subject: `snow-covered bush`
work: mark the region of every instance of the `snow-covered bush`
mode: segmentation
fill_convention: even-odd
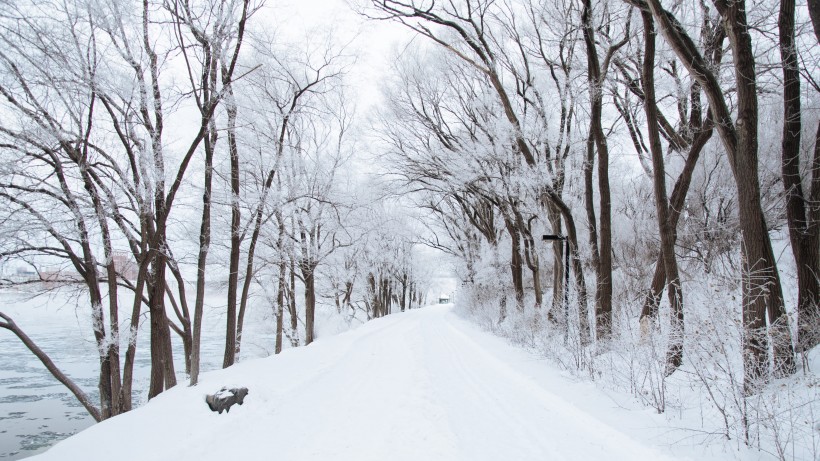
[[[542,355],[573,376],[593,380],[609,390],[626,393],[641,404],[678,421],[682,439],[721,445],[734,450],[752,448],[781,460],[814,460],[820,453],[820,415],[816,404],[820,399],[820,379],[815,372],[820,363],[817,351],[806,355],[796,375],[759,386],[759,391],[750,395],[746,388],[742,357],[743,331],[739,303],[739,281],[725,267],[731,267],[734,261],[706,268],[690,263],[683,288],[686,305],[686,326],[683,367],[668,376],[666,351],[669,338],[669,312],[667,300],[662,301],[658,317],[652,322],[649,331],[642,330],[638,318],[643,299],[639,293],[626,289],[618,291],[619,315],[615,317],[612,339],[604,343],[580,344],[578,330],[578,302],[571,289],[569,321],[565,326],[562,312],[550,312],[550,308],[534,309],[529,299],[522,312],[514,308],[512,292],[504,278],[504,264],[496,264],[498,272],[485,268],[483,283],[463,286],[457,301],[458,312],[513,343]],[[499,322],[499,312],[506,301],[506,317]],[[726,262],[738,255],[721,255]],[[640,283],[619,285],[640,287]],[[628,277],[622,271],[617,277]]]

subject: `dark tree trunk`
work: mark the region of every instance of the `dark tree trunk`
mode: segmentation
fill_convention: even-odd
[[[216,140],[216,130],[212,125],[210,133],[205,139],[205,159],[204,188],[202,200],[203,204],[200,229],[197,268],[196,293],[192,334],[190,383],[191,387],[197,384],[200,371],[201,355],[201,335],[204,305],[207,259],[211,238],[211,202],[213,167],[213,151]]]
[[[276,329],[275,352],[277,354],[281,352],[284,323],[283,319],[285,298],[286,284],[287,260],[285,252],[284,244],[286,233],[285,223],[281,211],[277,209],[275,212],[278,224],[278,232],[276,248],[280,259],[278,266],[279,270],[277,282],[276,309]]]
[[[535,298],[535,308],[537,309],[542,307],[543,303],[543,295],[542,291],[540,267],[537,259],[535,259],[535,249],[529,244],[530,248],[527,252],[528,257],[526,258],[528,267],[532,273],[533,283],[533,290]]]
[[[229,61],[221,61],[221,76],[227,116],[227,133],[231,170],[230,174],[231,196],[231,249],[230,253],[227,310],[226,339],[223,368],[230,366],[235,362],[236,357],[237,325],[237,305],[238,277],[241,240],[240,230],[241,216],[239,205],[240,186],[239,181],[239,156],[236,135],[236,122],[238,109],[233,88],[233,76],[244,34],[245,23],[247,19],[249,0],[244,0],[240,18],[238,22],[237,35],[234,49]]]
[[[668,280],[668,293],[671,312],[666,374],[669,375],[681,366],[683,357],[683,342],[684,326],[683,297],[674,248],[675,244],[674,228],[671,221],[665,182],[666,178],[663,153],[660,138],[654,85],[655,51],[655,37],[654,22],[650,11],[641,11],[644,27],[644,38],[643,89],[645,97],[644,104],[647,119],[649,143],[653,168],[653,182],[664,271]]]
[[[151,282],[149,288],[149,307],[151,331],[150,337],[151,361],[151,375],[148,398],[153,398],[163,391],[176,385],[176,379],[173,360],[169,327],[165,309],[165,273],[166,269],[165,248],[165,238],[159,238],[158,247],[150,251],[149,257],[153,255]],[[164,236],[164,229],[156,231],[162,232]]]
[[[560,211],[563,218],[567,226],[567,237],[569,241],[570,257],[570,264],[572,269],[572,273],[575,277],[575,286],[578,299],[579,335],[580,343],[584,346],[590,344],[592,337],[592,333],[589,320],[588,303],[588,295],[583,270],[583,265],[580,257],[576,227],[574,221],[571,211],[565,203],[558,198],[552,198],[551,203],[555,205]]]
[[[701,87],[698,81],[694,81],[690,91],[691,111],[689,115],[688,126],[684,134],[677,134],[671,126],[666,129],[670,135],[679,138],[678,147],[685,147],[688,139],[692,139],[689,145],[689,153],[685,162],[684,167],[675,184],[670,200],[670,218],[674,239],[678,238],[676,231],[680,215],[685,203],[694,170],[703,149],[713,134],[714,123],[711,109],[707,113],[706,120],[703,119],[703,110],[701,98]],[[655,265],[655,269],[651,284],[645,298],[640,318],[642,331],[646,334],[650,329],[650,325],[657,315],[658,306],[660,302],[666,282],[666,275],[663,265],[663,251],[661,248]],[[712,67],[716,66],[722,59],[723,53],[722,49],[725,33],[721,27],[713,28],[711,19],[704,17],[703,31],[704,56]]]
[[[511,253],[510,266],[516,307],[519,311],[523,311],[524,306],[523,301],[524,296],[523,279],[523,262],[521,254],[521,240],[519,231],[513,222],[505,216],[505,223],[511,239]]]
[[[250,286],[253,279],[255,251],[262,225],[263,208],[266,194],[265,193],[256,211],[254,227],[249,244],[243,285],[240,297],[240,304],[237,323],[237,332],[235,353],[235,357],[239,357],[240,353],[244,321],[250,290]],[[273,176],[269,176],[270,180],[264,189],[267,191]]]
[[[550,318],[554,321],[567,322],[568,318],[564,318],[563,298],[564,284],[564,244],[552,244],[553,254],[553,287],[552,306],[550,310]],[[553,234],[562,235],[562,226],[560,212],[551,204],[547,205],[548,216]]]
[[[670,13],[664,10],[658,0],[649,0],[648,4],[665,37],[691,74],[702,86],[715,116],[716,125],[727,153],[738,191],[739,221],[742,234],[742,268],[745,388],[747,392],[753,392],[759,382],[768,379],[768,350],[766,316],[771,320],[775,368],[780,375],[795,371],[794,359],[779,277],[761,205],[758,174],[757,139],[758,110],[757,105],[755,64],[743,1],[714,1],[724,20],[724,27],[732,48],[737,89],[737,121],[733,123],[720,85],[693,43]]]
[[[308,345],[312,343],[314,339],[315,299],[315,292],[314,265],[309,265],[302,269],[303,271],[305,294],[305,345]]]
[[[393,283],[392,279],[388,278],[384,280],[386,304],[387,308],[386,314],[389,315],[393,313],[392,309],[393,307]]]
[[[234,364],[236,355],[237,329],[237,310],[238,282],[241,239],[241,214],[239,204],[240,185],[239,180],[239,165],[238,150],[236,138],[236,125],[237,108],[234,99],[232,87],[229,80],[226,89],[228,97],[226,104],[228,116],[228,139],[230,162],[231,212],[229,274],[227,292],[227,311],[226,340],[223,364],[224,369]]]
[[[93,328],[99,354],[100,369],[98,383],[98,389],[100,393],[100,407],[102,419],[109,419],[113,414],[113,408],[112,401],[113,397],[112,386],[110,357],[104,345],[106,338],[101,295],[97,287],[93,287],[90,294],[92,311]],[[96,268],[91,267],[91,271],[96,272]]]
[[[378,292],[376,285],[375,275],[371,271],[367,277],[368,288],[369,292],[370,303],[370,307],[368,315],[369,318],[379,318],[379,310],[378,305],[379,301]]]
[[[282,351],[284,323],[283,317],[284,313],[284,285],[286,282],[285,276],[286,266],[283,260],[279,265],[279,273],[275,309],[276,321],[275,353],[278,354]]]
[[[409,289],[409,294],[408,305],[407,309],[409,310],[412,309],[413,303],[416,297],[415,292],[415,284],[414,282],[410,282]]]
[[[407,272],[402,274],[401,284],[402,288],[401,290],[400,307],[402,313],[406,310],[406,299],[408,279]]]
[[[92,195],[101,229],[101,233],[106,261],[106,282],[108,293],[110,338],[115,340],[108,340],[98,345],[101,354],[106,356],[104,361],[106,370],[101,371],[101,382],[104,386],[106,392],[101,392],[101,396],[105,396],[106,403],[101,406],[105,417],[107,404],[109,416],[114,416],[122,413],[122,406],[120,402],[120,394],[122,386],[120,364],[118,296],[117,275],[107,218],[98,193],[95,191]]]
[[[770,332],[773,340],[775,371],[778,375],[791,373],[795,367],[791,341],[778,272],[761,205],[758,172],[758,113],[755,63],[752,44],[748,28],[744,1],[730,2],[721,12],[726,18],[727,35],[732,47],[737,86],[736,152],[734,173],[738,188],[739,214],[745,252],[744,269],[746,276],[744,295],[744,320],[747,330],[746,354],[747,376],[753,381],[764,377],[767,366],[766,319],[767,313],[771,324]]]
[[[104,240],[109,242],[106,244],[108,261],[107,268],[109,308],[109,326],[111,333],[111,338],[120,338],[119,324],[117,278],[116,270],[111,251],[110,241],[106,230]],[[111,382],[111,412],[112,416],[122,413],[122,405],[120,399],[122,386],[120,362],[120,348],[119,341],[111,341],[108,345],[108,362],[110,366],[109,374]]]
[[[809,201],[811,205],[808,212],[810,226],[807,232],[812,238],[814,243],[812,243],[805,258],[811,258],[812,251],[814,255],[812,261],[815,265],[820,257],[820,208],[820,122],[815,133],[813,159],[811,169],[811,191]],[[820,296],[807,295],[806,303],[799,305],[804,310],[798,311],[798,334],[798,338],[803,352],[820,344]],[[819,271],[815,270],[811,273],[816,277]],[[810,288],[805,291],[810,294]]]
[[[190,375],[191,369],[192,341],[192,324],[190,314],[188,307],[185,282],[175,260],[169,252],[168,268],[172,273],[177,283],[179,298],[178,303],[175,299],[170,289],[170,287],[166,286],[166,291],[175,313],[181,324],[181,328],[173,328],[179,335],[183,343],[185,370],[186,374]],[[169,326],[173,326],[173,322],[169,321]]]
[[[611,217],[611,204],[609,180],[609,155],[608,146],[602,125],[603,92],[603,73],[599,61],[595,42],[591,0],[583,0],[582,18],[587,55],[589,88],[591,106],[589,135],[594,141],[598,156],[599,211],[600,212],[599,239],[596,292],[596,338],[604,341],[612,336],[612,256]],[[591,208],[588,204],[588,215]],[[590,147],[588,144],[588,160]]]
[[[298,315],[295,294],[296,296],[296,285],[295,281],[296,277],[295,269],[295,262],[291,259],[289,268],[290,284],[288,294],[288,306],[290,317],[291,339],[291,347],[298,347],[300,344],[298,333]]]
[[[795,45],[795,0],[781,0],[780,5],[779,23],[780,49],[783,72],[783,95],[782,176],[786,198],[786,211],[790,240],[797,270],[798,294],[798,351],[806,351],[820,343],[820,334],[817,330],[819,317],[818,306],[820,299],[820,285],[817,280],[820,275],[820,244],[818,228],[819,223],[813,219],[813,214],[806,208],[807,201],[803,190],[800,169],[801,111],[799,67]]]
[[[710,120],[696,136],[690,149],[682,171],[677,180],[670,199],[669,216],[674,238],[676,239],[676,230],[680,215],[683,209],[693,173],[701,152],[712,135],[713,129]],[[650,321],[657,317],[658,306],[666,284],[666,274],[663,259],[663,251],[662,247],[655,264],[655,269],[650,287],[647,293],[640,316],[641,322]]]
[[[815,34],[819,45],[820,43],[820,0],[808,0],[808,7],[809,13]]]
[[[590,132],[586,141],[586,157],[583,165],[584,179],[584,202],[587,220],[588,238],[590,246],[592,265],[596,275],[596,279],[600,279],[600,254],[598,246],[597,215],[596,215],[594,201],[594,180],[595,150],[594,135]],[[599,291],[596,284],[596,307],[599,303]]]
[[[191,337],[191,357],[190,386],[197,385],[200,371],[201,357],[201,336],[204,307],[207,259],[211,242],[211,215],[213,166],[214,152],[218,139],[218,133],[215,122],[212,117],[208,116],[208,108],[204,106],[200,108],[201,117],[208,117],[208,128],[207,135],[203,138],[205,159],[204,160],[204,186],[202,200],[203,207],[201,218],[197,264],[197,274],[193,324]],[[217,82],[217,60],[213,55],[209,43],[203,40],[204,61],[201,79],[202,85],[202,100],[210,101]]]
[[[532,217],[529,223],[525,223],[522,215],[518,209],[514,209],[516,226],[522,231],[520,232],[524,245],[524,259],[527,266],[531,270],[533,281],[533,288],[535,299],[535,308],[540,308],[543,303],[543,296],[540,277],[540,264],[537,249],[532,234],[530,225],[533,219]]]
[[[134,296],[127,340],[127,345],[125,360],[123,370],[123,375],[120,402],[123,413],[132,410],[132,394],[133,372],[136,355],[137,338],[139,326],[139,320],[141,313],[143,294],[145,290],[146,280],[148,276],[148,256],[146,239],[148,234],[146,228],[147,216],[141,216],[140,220],[142,229],[141,234],[144,237],[139,246],[139,253],[135,255],[139,267],[134,290]]]
[[[82,238],[82,249],[85,266],[83,272],[92,307],[93,329],[99,353],[100,367],[99,385],[101,418],[106,419],[120,413],[119,395],[121,388],[119,354],[119,342],[110,340],[118,337],[119,328],[117,294],[117,277],[108,222],[108,216],[99,191],[95,184],[88,162],[89,151],[88,140],[93,125],[92,118],[97,94],[92,94],[89,109],[86,137],[82,149],[70,149],[69,155],[79,168],[84,187],[92,202],[100,231],[106,260],[107,282],[109,305],[109,325],[111,336],[105,333],[105,317],[102,304],[101,280],[89,241],[88,230],[82,218],[77,218],[78,229]],[[66,194],[73,209],[80,210],[78,205],[71,194]]]

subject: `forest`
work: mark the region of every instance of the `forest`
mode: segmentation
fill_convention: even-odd
[[[3,288],[35,293],[70,292],[86,308],[98,355],[99,384],[93,399],[0,306],[0,327],[17,336],[98,422],[134,409],[133,371],[137,347],[151,350],[150,399],[177,385],[198,384],[207,289],[218,289],[225,334],[223,368],[239,361],[246,311],[267,308],[276,327],[272,353],[313,343],[317,310],[327,310],[353,323],[433,303],[431,253],[442,254],[458,280],[457,309],[484,328],[551,359],[572,374],[629,392],[660,414],[680,407],[691,391],[702,397],[701,412],[718,422],[703,437],[730,440],[789,459],[797,452],[820,453],[815,415],[818,383],[808,359],[820,336],[820,2],[787,0],[377,0],[348,2],[362,26],[395,29],[403,40],[380,57],[385,64],[363,81],[358,59],[368,46],[331,27],[291,37],[275,3],[258,0],[25,0],[0,3],[0,256]],[[184,371],[175,369],[172,335],[183,344]]]

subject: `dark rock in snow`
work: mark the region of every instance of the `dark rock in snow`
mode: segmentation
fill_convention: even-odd
[[[221,414],[223,410],[229,412],[231,406],[235,404],[243,405],[245,396],[249,393],[247,388],[233,388],[229,389],[224,387],[215,394],[207,395],[205,400],[211,410]]]

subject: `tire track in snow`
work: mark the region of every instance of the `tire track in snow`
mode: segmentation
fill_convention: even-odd
[[[520,373],[470,338],[454,320],[455,314],[450,309],[441,311],[441,323],[447,326],[447,333],[440,335],[453,346],[452,354],[472,362],[473,366],[467,368],[470,381],[480,381],[490,394],[508,395],[510,401],[519,404],[520,412],[510,412],[519,424],[530,429],[533,422],[540,421],[544,425],[528,443],[537,445],[550,454],[549,459],[600,459],[633,461],[637,459],[669,460],[676,459],[652,447],[644,445],[548,391],[526,376]],[[484,370],[482,377],[472,370]],[[533,456],[539,447],[533,446]],[[545,459],[542,455],[532,459]],[[527,418],[520,417],[526,412]]]
[[[483,363],[471,354],[467,354],[459,338],[453,334],[453,326],[442,317],[430,334],[431,356],[441,356],[445,362],[437,372],[441,381],[447,384],[440,390],[440,398],[458,406],[450,408],[451,424],[462,429],[458,434],[465,459],[482,459],[493,460],[503,458],[520,460],[531,459],[562,460],[537,429],[538,420],[526,420],[520,412],[515,398],[511,398],[508,388],[495,382],[483,372]],[[537,416],[544,417],[548,412]]]

